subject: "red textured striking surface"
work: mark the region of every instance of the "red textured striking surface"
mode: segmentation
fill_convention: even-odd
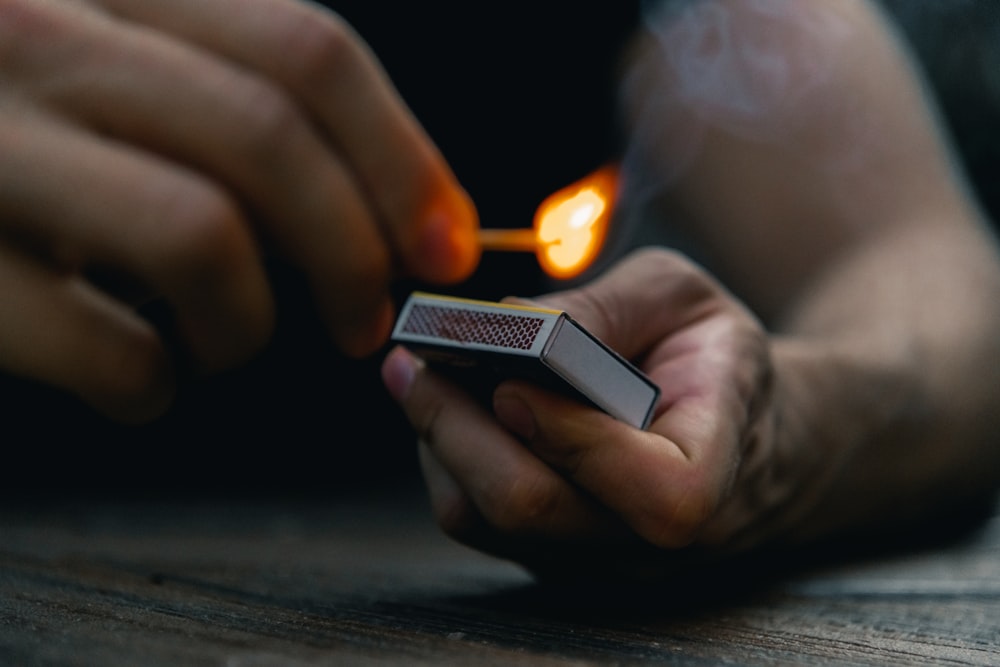
[[[464,343],[473,343],[505,348],[526,350],[532,347],[544,323],[544,319],[525,315],[479,311],[421,304],[417,304],[411,310],[403,328],[406,333],[437,337]]]

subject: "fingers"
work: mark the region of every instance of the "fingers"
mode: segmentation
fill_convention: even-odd
[[[689,460],[678,446],[657,433],[639,431],[588,407],[521,382],[505,382],[497,388],[493,405],[496,419],[454,386],[429,372],[404,349],[397,348],[386,358],[382,375],[421,436],[421,460],[436,516],[444,530],[461,541],[495,553],[521,553],[526,539],[561,541],[621,537],[621,521],[650,544],[674,549],[691,543],[719,505],[731,471],[706,457],[698,461]]]
[[[499,386],[494,397],[494,409],[498,420],[519,436],[526,447],[548,465],[594,497],[629,525],[633,531],[652,544],[666,548],[679,548],[693,542],[720,504],[731,473],[731,466],[718,464],[716,457],[703,455],[696,459],[690,459],[679,445],[655,431],[639,431],[605,414],[526,383],[508,382]]]
[[[396,256],[413,275],[435,282],[452,282],[468,276],[478,261],[478,246],[474,234],[477,222],[474,208],[439,153],[395,91],[379,64],[361,39],[339,17],[310,4],[281,0],[224,0],[208,3],[198,0],[131,2],[120,0],[101,0],[100,4],[123,17],[161,29],[202,46],[236,64],[272,80],[306,112],[338,159],[351,175],[370,210],[369,215],[378,220]],[[340,225],[355,226],[369,223],[344,214],[335,221]],[[297,172],[322,185],[322,174],[301,169]],[[352,251],[364,253],[367,249],[355,247]]]
[[[493,418],[491,414],[457,387],[432,372],[403,348],[396,348],[387,356],[382,369],[383,378],[392,395],[400,402],[423,443],[422,460],[436,515],[443,528],[457,538],[484,546],[488,533],[493,531],[518,540],[540,536],[569,539],[608,531],[612,523],[593,501],[531,453]],[[483,533],[480,516],[492,530]]]
[[[650,545],[673,550],[692,544],[721,544],[743,528],[750,516],[725,509],[755,494],[736,491],[746,448],[754,442],[755,425],[768,398],[769,357],[766,334],[753,318],[698,267],[670,252],[645,251],[629,257],[599,281],[574,291],[543,297],[543,303],[565,309],[607,341],[638,355],[641,368],[663,389],[654,421],[646,431],[635,429],[595,409],[523,381],[505,381],[496,388],[492,400],[493,416],[453,387],[408,363],[406,353],[394,352],[385,365],[386,382],[453,483],[442,483],[442,497],[452,497],[457,484],[483,518],[510,536],[524,530],[553,539],[608,538],[611,515]],[[518,484],[544,490],[534,496],[546,502],[519,506],[504,495],[482,491],[495,483],[508,490]],[[458,504],[455,515],[470,516]]]
[[[51,271],[30,257],[0,243],[0,323],[0,367],[9,372],[41,381],[74,393],[110,417],[127,422],[139,422],[154,418],[165,410],[172,396],[174,384],[169,361],[160,340],[151,326],[128,309],[99,292],[75,275]]]
[[[75,130],[45,116],[7,104],[0,113],[0,237],[0,241],[33,248],[38,259],[69,273],[93,267],[119,269],[171,302],[180,332],[190,347],[194,361],[207,370],[229,367],[257,351],[269,338],[273,325],[273,304],[255,244],[239,209],[224,192],[194,173]],[[14,320],[4,320],[4,326],[16,327]]]
[[[457,280],[471,272],[478,258],[473,207],[362,41],[335,15],[310,4],[286,0],[250,0],[236,3],[13,0],[0,6],[0,238],[9,252],[29,257],[39,271],[72,277],[121,274],[144,290],[167,297],[194,358],[207,370],[229,367],[256,351],[269,337],[275,313],[260,255],[274,249],[307,273],[336,341],[350,354],[363,355],[383,344],[394,317],[388,287],[397,270],[433,281]]]
[[[45,38],[34,48],[25,43],[14,76],[20,75],[20,85],[59,113],[134,145],[138,145],[204,172],[254,211],[265,239],[307,272],[339,343],[351,353],[364,354],[382,342],[391,320],[388,286],[391,260],[389,250],[361,194],[361,188],[346,165],[330,152],[311,122],[286,93],[264,78],[166,35],[99,15],[93,11],[37,11]],[[41,45],[50,43],[64,45],[53,55]]]

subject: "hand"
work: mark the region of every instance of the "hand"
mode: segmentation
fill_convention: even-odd
[[[676,225],[713,260],[715,275],[740,294],[739,302],[702,270],[670,252],[640,252],[588,286],[541,299],[542,304],[565,310],[647,373],[664,392],[650,429],[639,432],[600,413],[521,382],[500,384],[487,409],[398,349],[385,360],[382,377],[421,437],[420,454],[438,521],[455,538],[548,575],[657,576],[680,570],[678,561],[837,538],[868,545],[963,514],[984,500],[994,508],[1000,468],[998,383],[983,369],[1000,357],[1000,267],[997,243],[951,156],[914,66],[873,3],[741,3],[719,0],[664,14],[667,23],[637,41],[636,65],[625,85],[626,116],[643,159],[631,166],[641,177],[625,204],[644,208],[642,219]],[[759,59],[729,57],[719,44],[761,49]],[[731,103],[733,90],[768,104],[750,107]]]
[[[636,252],[591,285],[538,299],[543,306],[564,310],[625,357],[634,360],[663,391],[649,430],[639,431],[600,412],[521,381],[505,381],[494,391],[492,412],[426,368],[400,347],[392,352],[383,366],[383,378],[421,437],[420,457],[436,516],[446,532],[471,546],[520,561],[540,573],[564,573],[602,560],[601,570],[627,570],[653,553],[666,562],[665,551],[691,549],[738,550],[757,542],[776,526],[772,512],[786,500],[800,474],[775,448],[775,394],[770,341],[757,320],[706,273],[675,253],[651,250]]]
[[[394,276],[407,275],[434,282],[458,281],[470,273],[478,260],[473,207],[364,44],[337,15],[294,0],[14,0],[0,4],[0,323],[0,369],[65,388],[116,419],[145,421],[165,410],[173,393],[172,364],[159,331],[135,312],[135,298],[163,298],[173,311],[180,337],[198,368],[211,372],[245,361],[268,341],[274,322],[274,303],[263,259],[274,254],[304,272],[336,343],[351,355],[368,355],[385,341],[394,317],[388,288]]]

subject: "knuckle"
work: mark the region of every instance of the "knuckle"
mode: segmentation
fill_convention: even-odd
[[[38,44],[44,44],[60,31],[59,30],[51,9],[43,3],[32,2],[28,0],[11,0],[0,2],[0,59],[7,60],[4,56],[15,56],[21,48],[29,49]]]
[[[249,237],[239,208],[232,199],[223,192],[210,186],[189,182],[173,187],[165,187],[159,195],[160,202],[157,206],[159,220],[155,232],[159,240],[158,254],[165,270],[181,276],[188,276],[190,281],[198,281],[206,277],[227,272],[247,248]]]
[[[678,292],[686,301],[695,302],[713,300],[721,294],[719,287],[706,272],[686,258],[677,261],[673,277]]]
[[[309,128],[309,124],[301,110],[286,93],[263,79],[250,79],[240,82],[242,89],[232,96],[237,101],[236,112],[238,116],[239,151],[250,159],[267,164],[277,155],[296,144],[294,139]]]
[[[692,260],[680,251],[664,246],[642,246],[632,254],[631,259],[645,271],[656,273],[666,272],[670,273],[690,271],[696,271],[696,266]]]
[[[272,337],[276,318],[273,299],[253,230],[237,204],[226,192],[209,182],[196,179],[162,179],[151,203],[156,209],[147,232],[141,259],[145,264],[137,268],[170,303],[176,312],[178,333],[193,349],[204,370],[217,371],[238,364],[264,347]]]
[[[287,31],[283,40],[285,51],[283,56],[293,76],[297,77],[299,85],[310,85],[343,76],[354,69],[363,57],[362,43],[348,24],[331,12],[323,12],[318,18],[314,12],[302,12],[285,24]]]
[[[668,278],[684,288],[699,291],[716,291],[716,283],[705,270],[691,259],[677,250],[661,247],[646,247],[639,250],[634,256],[634,260],[641,269],[641,273],[650,274],[649,278]]]
[[[579,317],[585,317],[587,327],[596,332],[603,332],[614,331],[614,325],[621,315],[618,311],[617,302],[614,294],[608,291],[583,288],[576,288],[562,292],[559,296],[558,306],[563,309]]]
[[[662,246],[645,246],[638,249],[634,255],[636,261],[658,265],[666,262],[671,263],[687,264],[690,261],[681,253],[668,247]]]

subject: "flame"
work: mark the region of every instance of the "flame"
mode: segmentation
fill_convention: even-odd
[[[536,255],[543,270],[554,278],[563,279],[575,277],[585,270],[597,257],[604,242],[614,203],[618,181],[617,168],[612,164],[599,169],[580,180],[552,194],[543,201],[536,211],[534,222],[534,230],[537,242]]]

